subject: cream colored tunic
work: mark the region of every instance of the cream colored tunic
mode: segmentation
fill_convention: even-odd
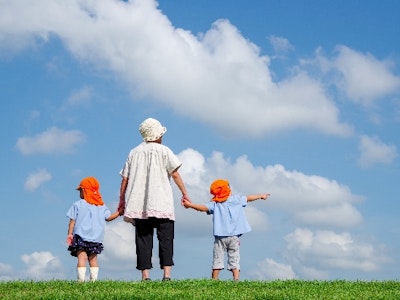
[[[130,218],[146,219],[150,217],[164,218],[175,220],[174,202],[170,178],[170,174],[175,170],[180,167],[182,163],[174,153],[167,146],[157,143],[152,142],[146,143],[144,142],[131,150],[124,166],[120,173],[122,177],[129,178],[125,196],[125,217]]]

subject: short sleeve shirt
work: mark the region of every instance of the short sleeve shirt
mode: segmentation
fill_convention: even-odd
[[[129,178],[125,196],[126,205],[125,206],[125,216],[131,218],[146,219],[150,217],[163,218],[175,220],[175,216],[173,194],[170,179],[170,174],[182,165],[181,161],[178,158],[167,146],[157,143],[152,142],[148,143],[144,142],[131,150],[123,168],[120,173],[121,176]]]
[[[74,232],[72,233],[79,235],[84,241],[101,243],[104,238],[104,232],[106,219],[112,214],[106,205],[98,206],[87,203],[85,199],[82,199],[75,202],[70,208],[67,212],[67,217],[71,219],[75,220]]]
[[[247,204],[247,196],[241,195],[232,195],[225,201],[220,203],[212,201],[206,204],[208,209],[208,213],[212,214],[213,220],[213,232],[214,236],[234,236],[243,234],[251,231],[251,228],[248,222],[246,217],[244,208]]]

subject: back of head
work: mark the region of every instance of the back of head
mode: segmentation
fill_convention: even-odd
[[[214,197],[211,199],[216,202],[222,202],[226,201],[229,196],[230,196],[231,192],[230,186],[228,181],[223,179],[217,179],[211,184],[210,188],[210,192]]]
[[[86,177],[81,181],[79,185],[76,189],[79,190],[83,190],[83,195],[85,200],[90,204],[96,205],[100,206],[104,204],[101,195],[99,191],[100,185],[98,181],[95,177]]]
[[[139,131],[143,138],[143,141],[148,142],[150,142],[155,141],[159,139],[164,135],[167,130],[166,127],[162,126],[160,122],[157,120],[153,118],[148,118],[141,123],[139,127]]]

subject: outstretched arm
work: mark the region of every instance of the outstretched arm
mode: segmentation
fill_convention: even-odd
[[[183,204],[185,207],[186,208],[190,208],[194,209],[198,211],[204,212],[208,212],[208,210],[207,206],[200,204],[196,204],[189,201],[185,199],[183,199]]]
[[[247,201],[249,202],[254,201],[260,199],[265,200],[271,195],[267,193],[268,194],[259,194],[247,195]]]

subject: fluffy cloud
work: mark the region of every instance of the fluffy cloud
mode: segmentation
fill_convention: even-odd
[[[38,280],[44,280],[60,278],[62,277],[62,265],[59,258],[55,257],[52,253],[47,251],[41,252],[34,252],[30,254],[26,254],[22,255],[21,260],[26,264],[26,270],[23,272],[27,278]]]
[[[25,189],[29,191],[33,191],[35,190],[44,183],[49,181],[52,179],[52,175],[45,169],[42,169],[38,171],[29,175],[24,185]]]
[[[392,145],[388,145],[382,142],[379,138],[375,137],[370,137],[363,134],[360,138],[359,148],[360,152],[360,156],[358,160],[359,164],[364,167],[369,167],[375,164],[379,164],[380,163],[385,164],[389,164],[394,161],[397,156],[397,151],[396,146]]]
[[[389,260],[385,257],[384,250],[380,245],[377,246],[354,239],[349,232],[337,233],[330,231],[318,231],[314,232],[308,229],[302,229],[299,228],[285,237],[286,245],[286,256],[288,260],[293,266],[294,270],[298,270],[302,278],[315,278],[317,269],[322,274],[330,269],[356,270],[365,272],[369,272],[379,270],[382,264]],[[304,272],[312,270],[310,274]]]
[[[370,54],[364,54],[353,50],[345,46],[338,46],[337,49],[338,55],[334,63],[335,68],[341,73],[342,79],[340,85],[346,93],[349,98],[354,101],[366,105],[371,104],[372,102],[397,91],[400,89],[400,77],[393,74],[390,61],[380,61],[378,60]]]
[[[118,265],[118,269],[127,267],[127,261],[131,261],[133,266],[136,260],[135,249],[135,229],[131,224],[121,220],[111,222],[106,225],[106,228],[104,242],[105,245],[114,245],[118,244],[118,247],[105,247],[104,251],[101,256],[99,256],[101,260],[106,261],[112,261],[114,265]],[[131,265],[129,268],[132,269]]]
[[[69,106],[87,106],[90,102],[93,96],[94,92],[93,87],[89,86],[83,86],[83,87],[75,91],[71,94],[67,100],[66,105]]]
[[[267,206],[277,208],[292,216],[292,221],[301,226],[308,225],[336,228],[348,228],[358,224],[362,221],[362,214],[353,206],[364,198],[352,194],[348,187],[337,182],[320,176],[307,175],[297,171],[286,170],[283,165],[265,166],[254,166],[246,156],[242,156],[232,163],[229,158],[225,158],[222,153],[216,152],[209,158],[205,158],[199,153],[192,149],[188,149],[178,154],[183,162],[181,172],[183,177],[188,178],[187,185],[194,199],[204,199],[200,201],[209,201],[210,197],[208,191],[210,182],[216,178],[229,178],[233,191],[248,194],[259,192],[268,192],[272,194],[269,200],[263,205],[257,205],[258,215],[254,210],[253,204],[249,205],[248,213],[252,213],[252,223],[261,224],[260,228],[266,225]],[[185,169],[185,165],[190,165],[191,169]]]
[[[289,130],[297,128],[310,128],[324,133],[343,136],[351,134],[352,128],[339,120],[339,112],[334,103],[325,90],[323,84],[300,70],[280,82],[274,82],[269,67],[270,58],[260,54],[260,49],[242,36],[236,27],[226,20],[217,20],[208,31],[197,36],[180,28],[175,28],[167,18],[157,7],[157,2],[149,0],[140,0],[128,2],[116,1],[60,1],[46,0],[33,4],[20,0],[3,3],[0,12],[0,41],[4,44],[12,40],[14,45],[24,45],[28,42],[48,42],[53,35],[59,37],[75,57],[103,70],[111,71],[124,80],[136,95],[145,95],[172,108],[177,112],[206,123],[218,130],[229,135],[255,137],[281,130]],[[280,50],[290,48],[290,43],[286,39],[273,37],[272,41]],[[24,21],[16,25],[11,16],[17,13]],[[180,88],[176,89],[177,81]]]
[[[55,153],[66,153],[73,152],[76,145],[83,142],[86,139],[83,133],[77,130],[66,130],[60,129],[56,127],[51,127],[46,131],[32,137],[24,137],[18,138],[16,145],[17,148],[22,154],[27,155],[42,153],[48,154]]]
[[[285,53],[291,50],[294,50],[294,46],[285,38],[272,35],[272,36],[269,37],[269,40],[275,52],[280,53]]]
[[[13,270],[12,266],[8,265],[9,264],[0,263],[0,281],[7,281],[12,280],[12,276]]]
[[[280,280],[295,279],[296,275],[291,266],[279,263],[271,259],[267,258],[257,264],[257,270],[252,273],[256,276],[258,280]]]

